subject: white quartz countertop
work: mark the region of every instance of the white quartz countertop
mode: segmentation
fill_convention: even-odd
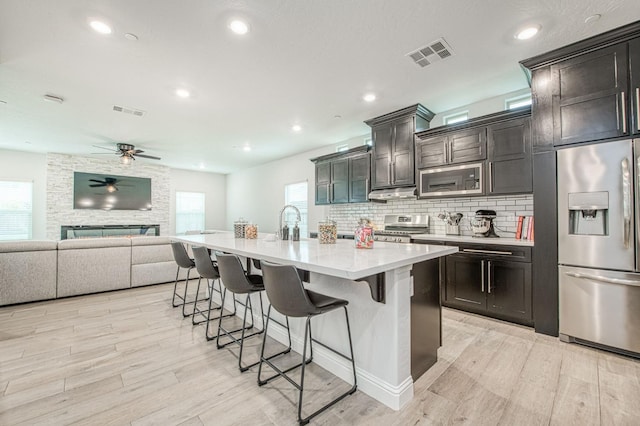
[[[411,236],[411,239],[419,241],[441,241],[463,243],[470,243],[492,245],[502,245],[525,246],[534,246],[534,241],[528,240],[517,239],[510,237],[487,238],[468,236],[443,235],[439,234],[415,234]]]
[[[357,280],[368,276],[458,252],[457,247],[422,244],[406,244],[375,242],[373,249],[356,249],[352,240],[337,240],[335,244],[319,244],[318,239],[302,239],[297,242],[275,240],[273,234],[259,234],[258,239],[235,239],[233,233],[217,233],[211,234],[176,236],[170,237],[174,240],[194,245],[198,245],[247,257],[279,263],[291,264],[299,268],[314,272],[353,280]]]

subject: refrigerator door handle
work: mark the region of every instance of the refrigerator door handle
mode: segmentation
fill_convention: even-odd
[[[640,281],[631,280],[618,278],[613,278],[605,277],[598,275],[594,275],[582,273],[572,272],[566,272],[565,275],[575,278],[582,279],[586,279],[603,282],[605,283],[627,285],[640,287]]]
[[[624,222],[623,237],[623,244],[625,249],[629,248],[630,241],[631,221],[631,206],[632,200],[631,186],[629,164],[629,160],[625,158],[621,161],[622,171],[622,179],[623,201],[623,218]]]

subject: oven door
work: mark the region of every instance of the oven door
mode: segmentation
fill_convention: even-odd
[[[423,169],[419,171],[419,196],[424,197],[455,195],[483,194],[483,182],[482,175],[483,163],[473,163],[446,167]]]

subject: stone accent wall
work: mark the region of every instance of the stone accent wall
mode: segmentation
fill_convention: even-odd
[[[136,161],[133,165],[125,166],[120,164],[116,156],[105,159],[50,153],[47,156],[47,239],[60,240],[61,225],[123,225],[160,224],[160,235],[168,235],[169,231],[170,209],[170,171],[168,167],[151,164],[141,161]],[[117,210],[107,211],[103,210],[73,209],[73,180],[75,171],[80,172],[151,178],[152,202],[152,211]]]
[[[509,237],[515,236],[518,216],[533,216],[533,195],[511,195],[509,196],[445,198],[430,200],[399,200],[389,201],[385,204],[377,203],[336,204],[330,206],[330,218],[338,222],[338,231],[343,232],[351,232],[356,228],[359,217],[367,217],[373,221],[375,229],[383,229],[383,218],[385,214],[426,214],[430,216],[430,234],[445,234],[445,223],[437,218],[438,214],[447,211],[453,213],[459,212],[464,215],[460,225],[460,231],[462,235],[473,235],[469,219],[474,217],[476,210],[484,209],[495,210],[497,214],[495,224],[498,235]],[[313,231],[313,224],[309,230]]]

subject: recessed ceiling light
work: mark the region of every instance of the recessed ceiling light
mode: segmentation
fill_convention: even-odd
[[[252,148],[248,145],[244,145],[246,146],[242,146],[244,147],[242,148],[244,152],[250,152]]]
[[[237,34],[242,35],[246,34],[249,32],[249,28],[248,24],[243,21],[239,20],[235,20],[229,23],[229,29],[233,32]]]
[[[300,132],[302,129],[303,128],[299,125],[297,124],[292,126],[291,130],[295,132]]]
[[[176,92],[175,92],[178,97],[183,98],[189,98],[190,96],[190,92],[184,89],[177,89]]]
[[[363,100],[367,102],[372,102],[376,100],[376,95],[372,93],[368,93],[363,96]]]
[[[524,28],[517,33],[516,32],[515,38],[519,40],[525,40],[529,39],[533,37],[538,33],[541,28],[539,25],[532,25],[534,26],[529,26],[525,28]]]
[[[92,20],[89,24],[93,30],[101,34],[105,34],[105,35],[113,33],[111,27],[107,24],[101,21],[96,20]]]
[[[137,41],[139,39],[138,36],[132,33],[127,33],[123,36],[128,40],[133,41]]]
[[[200,163],[198,167],[200,168],[198,169],[205,169],[205,167],[204,163]]]

